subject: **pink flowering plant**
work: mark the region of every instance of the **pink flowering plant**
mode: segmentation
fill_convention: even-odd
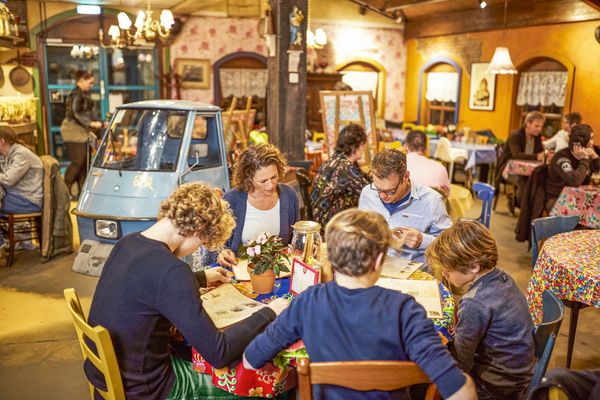
[[[286,256],[288,252],[287,246],[283,245],[281,238],[275,235],[270,236],[265,233],[260,233],[255,239],[241,245],[238,250],[238,258],[242,259],[247,259],[254,268],[252,273],[258,275],[272,269],[278,277],[281,271],[289,272],[288,264],[289,262]]]

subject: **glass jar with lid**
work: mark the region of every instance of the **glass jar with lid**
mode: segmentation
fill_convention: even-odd
[[[292,227],[294,231],[291,243],[293,255],[299,257],[301,257],[302,261],[310,265],[318,264],[320,260],[320,247],[322,242],[321,233],[320,235],[321,226],[319,223],[312,221],[297,221]]]

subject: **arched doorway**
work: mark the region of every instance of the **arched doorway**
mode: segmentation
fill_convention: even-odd
[[[266,93],[268,74],[266,57],[257,53],[249,52],[236,52],[225,56],[215,62],[213,67],[214,75],[214,103],[224,109],[228,109],[234,96],[238,98],[237,108],[244,108],[247,96],[252,96],[252,108],[257,109],[256,118],[256,123],[261,126],[266,125]]]
[[[383,119],[385,114],[385,102],[386,70],[384,66],[377,61],[367,58],[357,58],[345,62],[336,66],[336,70],[342,74],[342,81],[351,87],[355,91],[371,91],[376,105],[376,117]]]
[[[421,68],[419,81],[418,122],[425,125],[430,124],[441,125],[457,124],[458,119],[462,69],[454,60],[447,58],[436,58],[429,61]]]

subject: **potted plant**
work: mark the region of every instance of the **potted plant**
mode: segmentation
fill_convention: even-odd
[[[274,287],[275,277],[280,275],[281,271],[288,272],[290,271],[287,265],[289,262],[286,256],[287,252],[287,247],[283,245],[281,238],[275,235],[270,236],[265,233],[261,233],[254,239],[239,247],[238,254],[239,259],[248,259],[248,268],[254,292],[260,294],[272,293]]]

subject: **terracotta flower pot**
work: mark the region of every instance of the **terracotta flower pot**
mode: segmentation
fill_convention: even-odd
[[[268,270],[261,274],[257,275],[253,273],[253,267],[248,266],[248,273],[249,273],[253,289],[254,292],[258,294],[268,294],[273,292],[274,285],[276,276],[273,270]]]

